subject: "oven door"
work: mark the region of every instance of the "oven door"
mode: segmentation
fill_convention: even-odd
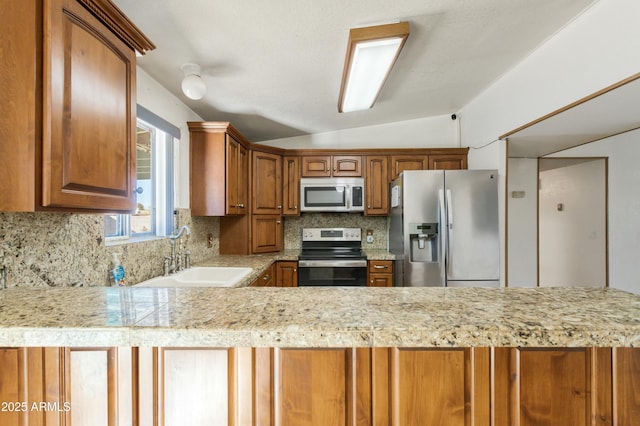
[[[367,286],[367,260],[299,260],[298,265],[298,287],[311,286]]]

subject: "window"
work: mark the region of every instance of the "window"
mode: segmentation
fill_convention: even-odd
[[[106,214],[104,223],[105,237],[109,241],[124,239],[149,237],[170,235],[173,228],[173,213],[174,187],[173,164],[173,148],[175,139],[179,139],[179,129],[139,105],[138,112],[136,146],[136,191],[137,206],[134,214]]]

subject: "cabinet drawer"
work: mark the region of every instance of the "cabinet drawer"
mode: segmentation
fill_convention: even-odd
[[[393,261],[389,260],[370,260],[368,266],[370,273],[392,273]]]

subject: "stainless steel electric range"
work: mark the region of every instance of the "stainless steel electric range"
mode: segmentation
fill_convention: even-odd
[[[367,261],[361,245],[361,228],[304,228],[302,232],[302,248],[298,264],[298,286],[367,286]]]

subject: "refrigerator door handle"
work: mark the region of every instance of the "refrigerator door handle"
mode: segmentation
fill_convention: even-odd
[[[451,190],[447,189],[446,192],[446,202],[447,222],[446,239],[447,237],[446,252],[446,260],[447,276],[451,271],[453,266],[451,249],[451,245],[450,243],[453,238],[453,208],[452,201]]]
[[[448,229],[451,230],[453,229],[453,212],[452,205],[451,190],[447,189],[446,192],[447,219],[448,225]]]
[[[446,250],[448,230],[447,224],[445,219],[446,215],[444,191],[442,189],[438,190],[439,212],[439,249],[438,258],[440,269],[441,281],[443,285],[446,285]]]

